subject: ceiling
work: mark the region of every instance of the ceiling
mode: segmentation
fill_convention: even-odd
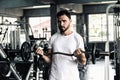
[[[0,15],[9,16],[22,16],[23,14],[23,10],[26,9],[33,9],[31,10],[38,8],[43,8],[42,11],[43,9],[46,10],[46,6],[48,9],[50,6],[50,4],[54,4],[58,6],[59,9],[67,9],[74,13],[82,13],[83,11],[83,5],[87,5],[100,4],[115,3],[119,0],[0,0]],[[46,11],[45,13],[47,13]]]
[[[58,4],[56,5],[63,4],[102,4],[107,2],[108,3],[114,3],[118,1],[119,0],[0,0],[0,8],[20,8],[31,7],[32,8],[34,6],[39,6],[51,4]]]

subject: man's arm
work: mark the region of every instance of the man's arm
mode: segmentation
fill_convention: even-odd
[[[48,55],[45,55],[44,51],[42,49],[38,48],[36,51],[37,54],[41,56],[42,56],[42,57],[45,61],[46,63],[50,63],[51,61],[51,54],[50,56],[51,52],[51,49],[48,49]]]
[[[84,52],[79,48],[80,49],[76,49],[74,52],[74,56],[77,57],[78,60],[84,65],[85,65],[87,60]]]

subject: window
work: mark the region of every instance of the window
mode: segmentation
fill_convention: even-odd
[[[76,25],[77,27],[76,20],[76,15],[72,15],[71,18],[72,20],[72,24],[71,24],[73,28],[73,30],[77,31],[76,30]]]
[[[34,37],[37,38],[43,38],[41,37],[45,38],[46,36],[47,40],[50,38],[51,34],[51,29],[50,25],[51,21],[50,23],[50,17],[30,17],[29,20],[30,25],[32,29]]]
[[[87,17],[89,17],[89,26],[88,24],[89,28],[88,27],[89,31],[89,35],[88,33],[89,37],[89,42],[99,42],[106,41],[107,40],[106,31],[107,31],[106,26],[106,22],[107,24],[106,19],[106,14],[91,14]],[[111,15],[108,16],[108,20],[109,34],[109,40],[112,41],[114,40],[113,33],[113,16]]]

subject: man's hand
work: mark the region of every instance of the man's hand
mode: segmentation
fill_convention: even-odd
[[[35,52],[40,55],[43,56],[44,54],[44,50],[43,52],[42,48],[38,47]]]
[[[76,58],[77,56],[77,58],[84,66],[86,63],[86,59],[85,52],[83,51],[79,48],[75,50],[74,53],[73,53]]]
[[[51,58],[49,56],[45,55],[43,49],[39,47],[40,48],[37,48],[35,52],[39,55],[41,55],[43,59],[44,59],[46,63],[50,63],[51,62]],[[51,53],[51,49],[49,49],[48,52]]]
[[[75,57],[81,56],[80,55],[84,52],[79,48],[75,50],[73,54],[74,54]]]

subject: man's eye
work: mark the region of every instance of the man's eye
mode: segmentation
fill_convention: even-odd
[[[63,20],[63,22],[66,22],[66,20]]]

